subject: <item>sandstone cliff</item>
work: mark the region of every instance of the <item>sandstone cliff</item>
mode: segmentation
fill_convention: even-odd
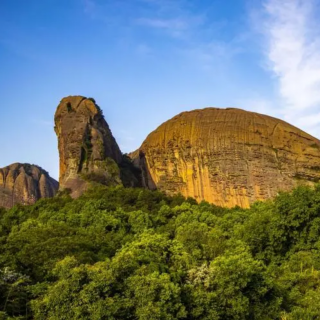
[[[320,141],[304,132],[283,121],[268,116],[233,108],[225,109],[208,108],[182,113],[161,125],[146,138],[139,150],[131,154],[135,164],[142,169],[144,185],[152,189],[157,188],[171,194],[181,193],[185,196],[191,196],[199,201],[205,200],[217,205],[231,207],[236,205],[247,207],[256,200],[262,200],[274,197],[281,190],[289,190],[301,183],[312,183],[320,178]]]
[[[0,169],[0,207],[4,207],[9,208],[18,203],[23,204],[34,204],[38,199],[43,198],[53,197],[56,193],[58,189],[58,182],[49,176],[48,173],[41,168],[34,165],[16,163]]]
[[[59,181],[61,189],[71,189],[71,195],[75,197],[79,196],[87,187],[89,181],[96,181],[105,184],[121,184],[120,175],[120,171],[118,165],[122,160],[122,154],[102,114],[101,110],[93,99],[80,96],[70,96],[62,99],[55,113],[55,129],[58,139],[58,146],[60,158],[60,172]]]

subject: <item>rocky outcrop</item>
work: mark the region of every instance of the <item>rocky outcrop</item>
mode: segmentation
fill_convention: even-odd
[[[227,109],[208,108],[182,113],[161,125],[146,138],[139,150],[131,154],[136,166],[141,167],[144,185],[152,189],[157,188],[171,194],[181,193],[185,196],[191,196],[199,201],[204,200],[217,205],[230,207],[235,206],[247,207],[255,201],[274,197],[281,190],[290,190],[301,183],[312,184],[320,179],[320,141],[286,122],[268,116],[233,108]]]
[[[16,163],[0,169],[0,207],[10,208],[16,204],[34,204],[38,199],[43,198],[53,197],[56,193],[58,189],[58,182],[49,176],[47,172],[38,166],[27,164]]]
[[[62,99],[55,113],[55,131],[57,135],[60,160],[60,170],[59,181],[61,189],[70,189],[73,197],[79,196],[87,188],[90,181],[95,181],[105,184],[121,184],[120,175],[120,171],[118,165],[122,160],[122,154],[106,122],[99,106],[95,103],[94,99],[81,96],[70,96]]]

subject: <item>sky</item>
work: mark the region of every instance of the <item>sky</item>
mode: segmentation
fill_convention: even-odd
[[[208,107],[236,107],[281,118],[320,139],[320,22],[317,18],[320,13],[320,0],[27,0],[0,0],[0,103],[1,119],[0,132],[1,142],[0,168],[15,162],[37,164],[49,172],[51,176],[57,179],[59,174],[59,158],[53,120],[56,108],[63,97],[70,95],[81,95],[94,98],[102,109],[106,119],[123,153],[136,150],[149,133],[162,123],[183,111]]]

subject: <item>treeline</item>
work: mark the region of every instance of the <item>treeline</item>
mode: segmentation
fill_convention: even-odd
[[[0,319],[49,319],[53,320],[90,319],[137,319],[141,320],[162,319],[250,319],[315,320],[320,318],[320,185],[314,188],[300,187],[290,193],[282,193],[275,200],[255,204],[249,209],[234,208],[226,209],[203,202],[198,204],[192,199],[186,199],[181,196],[169,197],[159,192],[140,189],[96,186],[75,201],[65,193],[51,199],[43,199],[31,206],[16,206],[9,210],[0,209]]]

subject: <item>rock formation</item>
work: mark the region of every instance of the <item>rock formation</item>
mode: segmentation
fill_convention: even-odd
[[[96,181],[105,184],[121,184],[120,175],[120,171],[118,165],[122,160],[122,154],[102,114],[100,107],[95,103],[94,99],[81,96],[70,96],[62,99],[55,113],[55,129],[58,139],[58,144],[60,159],[60,172],[59,181],[61,189],[70,189],[73,197],[79,196],[87,187],[89,181]]]
[[[23,204],[34,204],[38,199],[43,198],[53,197],[56,193],[58,189],[58,182],[49,176],[49,175],[46,171],[39,167],[34,165],[16,163],[0,169],[0,207],[9,208],[18,203]]]
[[[311,184],[320,178],[320,141],[295,127],[281,120],[260,114],[232,108],[227,109],[207,108],[182,113],[161,125],[146,138],[139,150],[131,154],[135,164],[142,169],[144,185],[152,189],[157,188],[171,194],[181,193],[185,196],[191,196],[199,201],[204,200],[217,205],[230,207],[235,206],[247,207],[255,201],[274,197],[281,190],[289,190],[301,183]]]

